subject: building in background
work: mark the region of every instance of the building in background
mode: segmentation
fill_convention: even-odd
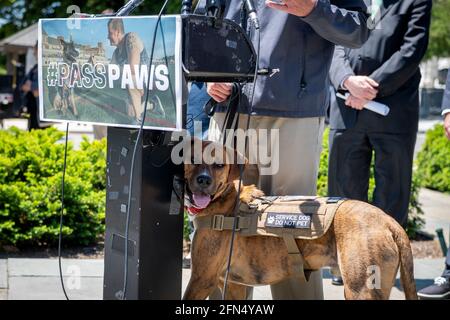
[[[34,24],[29,27],[14,34],[0,41],[0,54],[6,55],[7,61],[6,66],[7,74],[13,76],[13,84],[16,85],[23,77],[36,63],[36,61],[33,55],[33,48],[38,38],[38,24]]]
[[[441,119],[441,105],[448,71],[450,67],[450,58],[440,58],[434,57],[421,63],[421,68],[422,78],[420,86],[420,116],[422,119],[431,118]]]

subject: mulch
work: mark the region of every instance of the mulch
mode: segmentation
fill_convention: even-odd
[[[14,247],[10,246],[3,246],[3,248],[0,248],[0,259],[9,258],[58,258],[58,248],[42,248],[22,249],[20,250]],[[66,259],[104,259],[104,243],[100,243],[94,246],[81,247],[63,248],[61,256]]]
[[[58,252],[57,248],[49,248],[27,249],[18,250],[17,248],[5,246],[0,252],[0,259],[5,258],[58,258]],[[411,243],[412,252],[415,259],[424,259],[443,258],[443,254],[438,241],[436,240],[421,241],[413,240]],[[62,251],[62,257],[66,259],[104,259],[104,243],[99,243],[98,245],[85,247],[64,248]],[[189,241],[184,241],[183,246],[183,253],[185,257],[188,254],[190,245]]]

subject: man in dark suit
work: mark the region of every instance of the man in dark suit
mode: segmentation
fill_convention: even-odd
[[[418,292],[418,296],[422,299],[450,299],[450,248],[448,250],[445,262],[445,267],[444,271],[440,277],[435,278],[434,284],[423,289]],[[442,105],[442,115],[444,118],[444,129],[446,137],[450,140],[450,69],[449,69]]]
[[[444,118],[444,128],[446,137],[450,140],[450,70],[449,68],[448,72],[445,91],[444,90],[444,95],[442,105],[442,115]],[[450,262],[449,260],[449,264],[450,266]]]
[[[376,185],[373,196],[373,204],[382,209],[404,226],[407,222],[412,172],[413,154],[418,126],[419,110],[419,84],[421,77],[419,65],[427,49],[432,0],[382,0],[374,1],[374,17],[377,24],[371,34],[368,41],[359,49],[336,48],[330,72],[330,77],[335,90],[347,92],[351,95],[345,100],[338,98],[333,94],[329,112],[330,127],[329,196],[341,196],[366,201],[368,200],[369,175],[373,153],[375,154],[374,169]],[[385,104],[390,107],[390,112],[386,117],[363,108],[371,100]]]

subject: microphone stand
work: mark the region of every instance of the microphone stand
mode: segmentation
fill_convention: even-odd
[[[117,11],[115,15],[118,16],[128,16],[133,11],[140,5],[145,1],[143,0],[130,0],[130,1]]]

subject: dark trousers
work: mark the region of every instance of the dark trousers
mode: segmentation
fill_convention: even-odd
[[[329,141],[329,159],[328,192],[329,196],[335,196],[364,201],[368,202],[368,194],[370,171],[373,151],[375,155],[374,167],[375,187],[373,195],[373,204],[383,210],[397,220],[402,226],[406,226],[407,220],[410,195],[414,149],[416,138],[416,133],[405,134],[377,133],[366,132],[359,129],[349,129],[345,130],[330,130]]]
[[[447,252],[446,261],[446,265],[445,269],[443,273],[443,276],[449,279],[450,279],[450,247]]]

